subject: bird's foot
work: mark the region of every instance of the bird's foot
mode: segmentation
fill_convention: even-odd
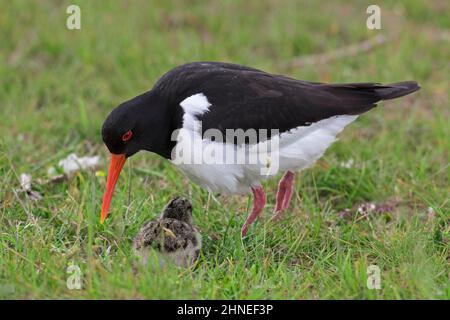
[[[271,221],[279,221],[282,217],[284,212],[289,206],[293,191],[293,187],[295,178],[295,174],[291,171],[287,171],[279,183],[277,192],[276,201],[275,214],[272,216]]]
[[[246,221],[241,230],[241,236],[242,238],[246,236],[248,229],[248,228],[256,219],[261,213],[265,205],[266,201],[266,196],[262,187],[260,186],[258,187],[252,187],[252,191],[254,196],[253,207],[251,214],[248,217]]]

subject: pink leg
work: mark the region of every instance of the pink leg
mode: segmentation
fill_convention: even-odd
[[[282,214],[288,207],[292,196],[295,175],[292,171],[287,171],[279,183],[277,192],[275,214],[272,218],[272,220],[278,220],[281,218]]]
[[[266,201],[266,197],[263,189],[260,185],[260,187],[252,187],[252,191],[254,196],[253,207],[251,214],[248,217],[246,221],[241,230],[241,236],[243,237],[247,234],[248,228],[256,219],[259,216],[263,209],[265,205]]]

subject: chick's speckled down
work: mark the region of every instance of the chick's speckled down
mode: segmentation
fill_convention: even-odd
[[[178,265],[187,266],[191,265],[197,260],[201,246],[201,237],[199,233],[193,225],[192,212],[192,207],[188,200],[180,198],[175,198],[168,203],[164,209],[160,217],[156,220],[146,223],[136,236],[134,240],[134,248],[138,255],[144,257],[144,263],[147,263],[149,250],[155,250],[161,257],[160,262],[165,263],[168,259]]]

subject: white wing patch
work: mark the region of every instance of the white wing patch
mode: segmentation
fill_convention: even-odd
[[[200,115],[208,111],[211,105],[206,97],[203,93],[197,93],[197,94],[190,96],[182,101],[180,105],[184,111],[183,122],[183,128],[193,130],[197,115]]]

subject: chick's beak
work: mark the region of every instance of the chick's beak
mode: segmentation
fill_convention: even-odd
[[[126,159],[125,154],[111,154],[110,164],[107,178],[106,189],[104,194],[102,206],[101,213],[100,223],[104,224],[103,223],[106,218],[108,214],[108,211],[113,194],[115,187],[121,171],[125,163]]]

